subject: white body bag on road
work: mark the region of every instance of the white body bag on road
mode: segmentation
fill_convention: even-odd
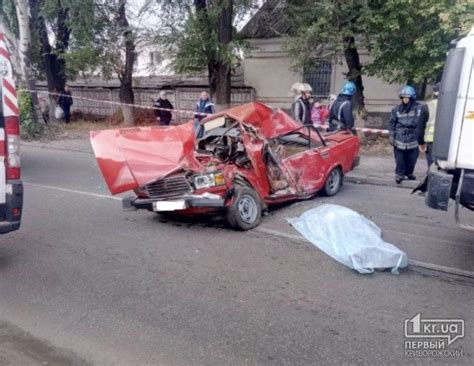
[[[339,262],[363,274],[372,273],[376,269],[391,269],[392,273],[398,273],[398,269],[406,267],[408,262],[406,253],[394,246],[382,240],[380,228],[372,222],[353,210],[341,206],[330,204],[325,204],[305,212],[298,218],[287,219],[289,223],[311,243]]]

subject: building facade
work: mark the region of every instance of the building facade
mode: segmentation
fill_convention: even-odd
[[[312,70],[295,71],[290,57],[284,46],[285,39],[281,35],[287,34],[290,30],[284,13],[285,1],[271,0],[265,3],[243,28],[241,33],[251,45],[251,51],[245,58],[243,62],[244,84],[255,89],[255,96],[257,100],[282,108],[289,108],[293,99],[289,94],[291,86],[296,82],[305,82],[311,85],[316,96],[326,98],[331,94],[338,94],[342,85],[346,80],[344,76],[348,69],[345,63],[326,62],[322,61],[319,67]],[[366,109],[370,112],[388,112],[392,106],[398,102],[398,95],[401,85],[387,83],[380,79],[363,75],[363,80]],[[360,59],[363,64],[369,61],[367,54],[362,50],[360,54]]]

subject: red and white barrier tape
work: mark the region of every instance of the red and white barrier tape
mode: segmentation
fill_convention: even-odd
[[[106,100],[101,100],[84,97],[76,96],[72,96],[73,99],[83,100],[90,101],[94,102],[120,106],[126,106],[145,109],[152,110],[157,110],[168,111],[172,113],[179,113],[195,115],[203,116],[207,116],[212,114],[206,113],[198,112],[186,110],[163,108],[152,106],[146,106],[142,105],[117,102]],[[55,96],[60,96],[64,94],[45,91],[34,91],[26,89],[21,89],[18,91],[27,91],[31,93],[45,94]]]
[[[389,131],[385,129],[380,129],[364,128],[356,127],[355,130],[358,131],[365,133],[372,134],[388,135],[389,133]],[[315,127],[321,127],[326,130],[329,129],[329,125],[321,125]]]
[[[187,110],[174,109],[162,108],[151,106],[147,106],[134,104],[130,104],[105,100],[99,100],[85,97],[73,96],[74,99],[85,100],[100,103],[102,103],[120,106],[127,106],[151,110],[157,110],[168,111],[172,113],[179,113],[188,114],[193,116],[197,115],[202,116],[208,116],[212,114],[198,112]],[[357,127],[356,130],[364,133],[373,134],[388,135],[389,131],[385,129],[381,129],[361,128]],[[33,92],[55,96],[59,96],[64,95],[59,93],[54,93],[46,91],[34,91],[26,89],[21,89],[18,91],[24,91]],[[328,129],[329,125],[321,125],[321,127]]]
[[[389,135],[389,130],[383,129],[379,129],[361,128],[356,128],[357,131],[360,131],[364,133],[375,134],[385,135]]]

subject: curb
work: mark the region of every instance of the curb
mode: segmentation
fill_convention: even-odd
[[[440,265],[433,263],[429,263],[417,260],[408,259],[408,270],[412,266],[439,273],[457,276],[461,278],[466,279],[464,278],[474,279],[474,272],[446,266]],[[262,227],[258,227],[252,230],[260,234],[268,235],[282,239],[289,240],[296,243],[300,243],[311,244],[311,242],[303,237],[299,235],[286,233],[275,230]]]
[[[92,150],[88,150],[80,149],[72,147],[52,146],[46,143],[37,143],[33,142],[21,141],[21,145],[23,146],[37,148],[51,150],[67,151],[88,154],[93,154]]]
[[[344,181],[354,184],[359,184],[374,185],[379,186],[400,188],[414,190],[418,185],[420,181],[405,181],[404,183],[398,184],[392,179],[379,178],[375,177],[360,176],[350,175],[351,174],[344,176]]]

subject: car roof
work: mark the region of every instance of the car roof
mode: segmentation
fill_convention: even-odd
[[[228,116],[240,122],[250,125],[259,130],[262,135],[266,138],[273,138],[293,131],[301,126],[301,125],[280,109],[275,109],[262,103],[256,102],[252,102],[228,109],[224,110],[206,118],[201,122],[204,124],[214,120],[219,117],[224,116]]]

